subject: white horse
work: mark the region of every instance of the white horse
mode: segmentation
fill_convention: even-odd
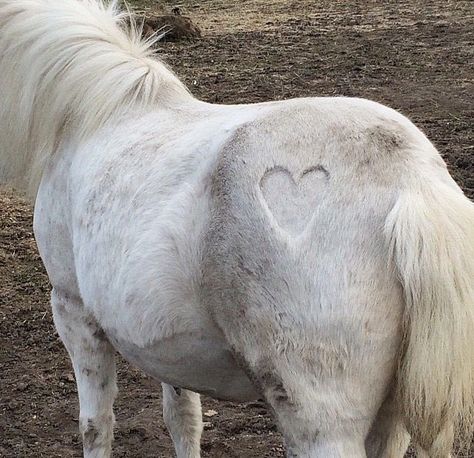
[[[56,327],[70,355],[75,372],[80,404],[80,425],[86,458],[110,456],[114,420],[113,403],[116,394],[115,351],[163,383],[165,417],[179,458],[199,458],[202,422],[198,392],[224,399],[247,400],[262,397],[273,409],[291,457],[403,457],[409,435],[430,457],[447,457],[456,433],[469,442],[474,418],[474,207],[451,178],[439,154],[423,134],[399,113],[371,101],[348,98],[310,98],[250,105],[221,106],[198,102],[137,37],[121,29],[122,14],[96,0],[0,0],[0,178],[24,187],[36,201],[34,226],[37,242],[53,288],[51,299]]]

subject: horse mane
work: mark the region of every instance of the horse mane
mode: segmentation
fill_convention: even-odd
[[[186,88],[164,64],[154,57],[151,49],[152,41],[142,41],[136,26],[126,31],[122,21],[130,15],[119,11],[116,0],[108,4],[101,0],[0,0],[0,182],[12,181],[16,185],[25,189],[35,197],[44,167],[64,140],[84,141],[110,121],[133,111],[147,109],[181,97],[190,97]]]

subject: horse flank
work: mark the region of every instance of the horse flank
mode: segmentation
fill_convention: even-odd
[[[25,189],[33,200],[36,195],[43,169],[66,136],[79,144],[111,120],[119,118],[123,114],[165,104],[167,99],[188,96],[187,90],[166,66],[154,57],[150,47],[154,41],[141,41],[136,26],[127,33],[120,23],[129,15],[119,12],[115,1],[106,6],[103,1],[85,0],[81,2],[74,0],[20,0],[16,1],[0,0],[0,66],[2,73],[0,116],[0,183],[12,182],[21,189]]]

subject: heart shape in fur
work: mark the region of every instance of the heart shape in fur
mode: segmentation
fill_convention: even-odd
[[[316,165],[306,169],[300,173],[291,173],[287,168],[280,166],[273,167],[265,172],[260,182],[260,188],[268,209],[272,214],[279,226],[287,232],[295,236],[303,232],[310,221],[318,201],[320,191],[326,187],[329,175],[326,169],[320,165]]]

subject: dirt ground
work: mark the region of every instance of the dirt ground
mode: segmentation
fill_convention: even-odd
[[[366,97],[392,106],[410,117],[434,142],[447,162],[453,175],[470,198],[474,198],[474,136],[473,121],[474,3],[467,1],[366,1],[360,2],[293,0],[213,0],[183,1],[179,3],[182,13],[190,16],[202,30],[203,38],[198,41],[160,44],[159,52],[198,97],[210,102],[225,103],[255,102],[311,95],[338,95]],[[74,381],[70,363],[54,329],[48,304],[49,285],[33,240],[30,206],[9,191],[1,191],[0,200],[0,457],[80,457],[81,449],[78,434],[78,406]],[[116,404],[117,419],[115,457],[172,457],[171,443],[161,418],[160,385],[119,359],[119,394]],[[260,403],[236,404],[203,398],[203,411],[216,410],[216,416],[206,416],[202,445],[204,457],[283,457],[282,440],[264,405]],[[141,9],[152,2],[136,2]]]

